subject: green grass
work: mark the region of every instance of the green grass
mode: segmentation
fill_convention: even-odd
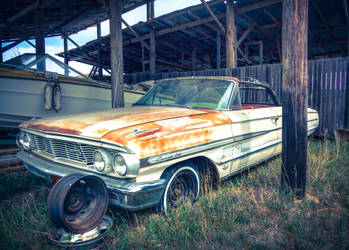
[[[343,147],[338,153],[333,142],[325,140],[309,142],[308,167],[308,180],[307,199],[296,201],[292,193],[280,194],[280,170],[281,158],[279,157],[243,174],[228,180],[218,187],[206,193],[193,205],[184,205],[167,216],[157,214],[152,210],[130,213],[113,208],[108,209],[108,214],[112,216],[115,224],[106,242],[106,249],[154,248],[189,249],[197,248],[210,249],[244,248],[249,249],[289,249],[349,249],[349,243],[349,147]],[[13,173],[0,176],[1,189],[0,218],[0,249],[35,249],[52,248],[47,239],[46,232],[51,225],[47,215],[46,199],[50,187],[42,180],[28,173]]]

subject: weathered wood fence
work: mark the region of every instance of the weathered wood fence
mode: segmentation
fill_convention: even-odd
[[[330,59],[310,60],[308,66],[308,106],[315,109],[319,112],[320,122],[317,132],[318,135],[324,135],[326,129],[330,135],[333,135],[333,131],[338,128],[349,128],[349,83],[348,79],[349,58],[336,58]],[[233,68],[231,69],[213,69],[201,71],[179,72],[171,72],[151,74],[147,73],[140,73],[130,74],[125,76],[125,83],[130,84],[134,84],[143,81],[154,79],[160,79],[187,76],[235,76],[239,78],[246,77],[252,77],[271,84],[282,103],[282,64],[267,64],[261,65]]]

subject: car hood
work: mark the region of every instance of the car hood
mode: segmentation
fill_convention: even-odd
[[[79,135],[85,137],[97,138],[99,139],[112,131],[118,130],[128,127],[136,127],[139,125],[164,120],[197,115],[208,113],[206,111],[175,107],[145,106],[139,106],[137,107],[119,108],[113,109],[90,113],[86,113],[64,116],[58,116],[51,118],[39,119],[26,122],[21,124],[21,127],[64,134]]]

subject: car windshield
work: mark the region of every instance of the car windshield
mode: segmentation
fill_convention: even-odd
[[[170,80],[164,80],[158,81],[152,89],[136,103],[133,105],[143,105],[150,106],[154,105],[159,106],[181,106],[189,108],[216,109],[218,110],[227,109],[231,96],[234,85],[235,83],[227,80],[211,79],[172,79]]]

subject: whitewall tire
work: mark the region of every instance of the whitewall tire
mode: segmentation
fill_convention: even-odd
[[[191,162],[187,162],[169,171],[166,176],[168,180],[166,186],[166,187],[159,205],[159,209],[165,212],[178,207],[187,202],[194,203],[198,198],[200,191],[200,179],[197,171],[194,164]]]

